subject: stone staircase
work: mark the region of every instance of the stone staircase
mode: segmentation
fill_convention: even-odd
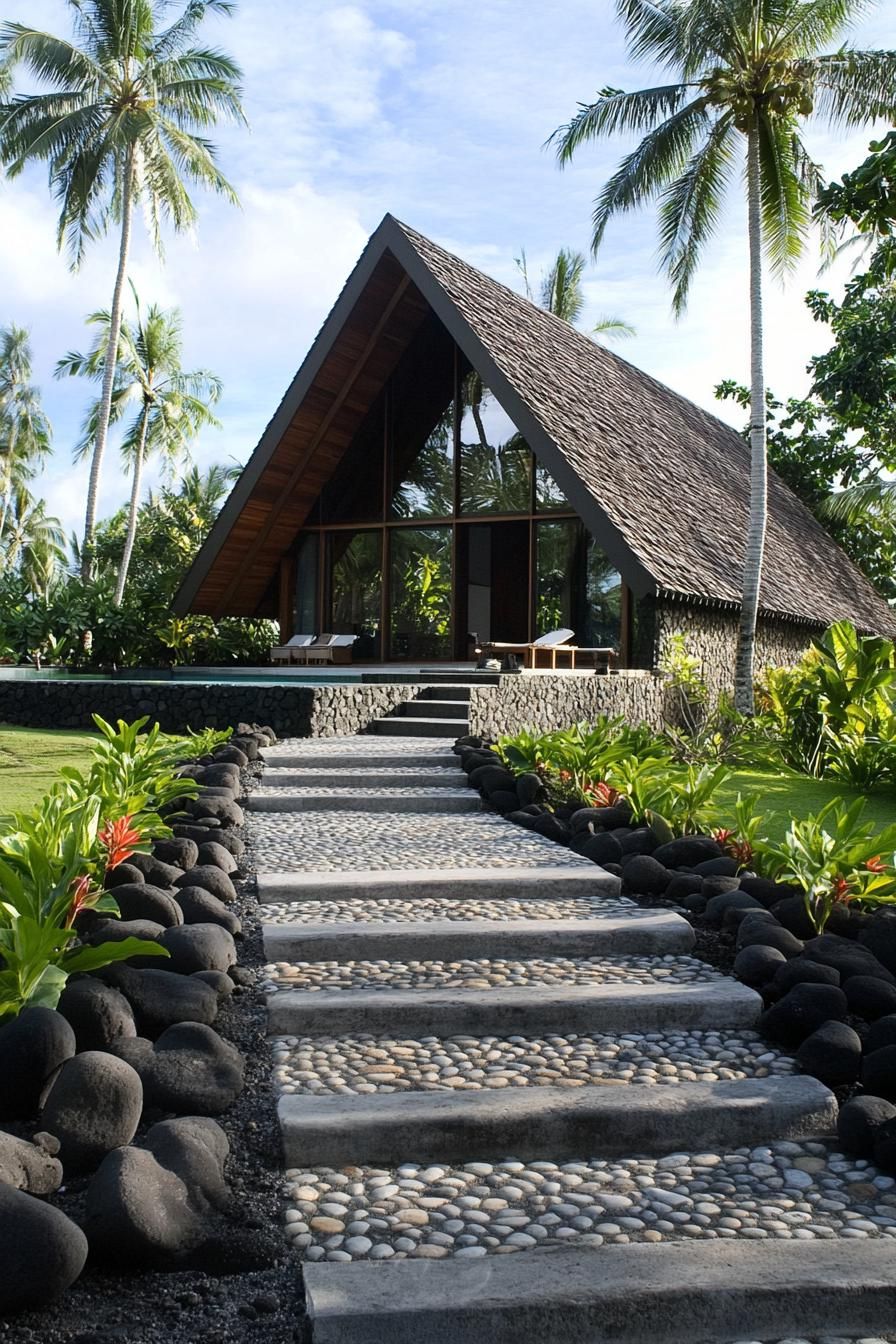
[[[469,732],[469,714],[470,684],[444,682],[422,687],[414,698],[397,706],[389,716],[376,719],[370,724],[370,731],[379,734],[402,737],[450,738],[452,742]]]
[[[551,1339],[581,1343],[780,1340],[783,1335],[853,1336],[883,1330],[896,1319],[896,1216],[859,1212],[848,1226],[831,1191],[849,1175],[853,1189],[876,1190],[861,1169],[841,1177],[825,1143],[836,1123],[834,1095],[757,1037],[758,995],[693,958],[694,930],[675,913],[641,908],[620,895],[618,879],[585,860],[483,810],[449,750],[427,734],[286,743],[272,749],[249,816],[268,960],[269,1028],[278,1084],[287,1186],[287,1235],[301,1257],[314,1344],[402,1344],[425,1337],[465,1344]],[[458,707],[441,686],[413,704]],[[428,721],[421,712],[396,719],[411,728]]]

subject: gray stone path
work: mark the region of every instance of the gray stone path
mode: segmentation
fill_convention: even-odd
[[[458,794],[457,764],[443,739],[368,737],[278,743],[248,817],[268,926],[271,1044],[288,1150],[331,1150],[352,1166],[286,1170],[287,1237],[303,1260],[316,1341],[402,1339],[387,1292],[365,1313],[344,1274],[376,1261],[387,1277],[402,1263],[465,1276],[487,1258],[501,1290],[506,1258],[525,1253],[546,1269],[557,1263],[541,1253],[636,1251],[726,1243],[744,1256],[751,1245],[838,1241],[848,1259],[851,1243],[896,1242],[896,1181],[836,1152],[829,1141],[834,1099],[753,1031],[761,1000],[689,954],[693,934],[672,915],[659,920],[650,954],[555,955],[552,947],[590,927],[592,943],[619,937],[618,924],[655,923],[596,866],[479,808],[471,790],[465,811],[450,811]],[[444,1335],[460,1344],[504,1339],[484,1306]],[[489,928],[508,942],[506,953],[427,954],[429,948],[450,945],[452,929],[481,946]],[[581,1130],[573,1109],[560,1124],[563,1096],[595,1102],[587,1143],[559,1152]],[[528,1157],[491,1151],[506,1112],[508,1136],[535,1124]],[[545,1320],[563,1320],[561,1289],[545,1272]],[[451,1307],[453,1279],[432,1287],[434,1323]],[[644,1149],[629,1152],[606,1126],[615,1113]],[[751,1321],[741,1315],[720,1338],[746,1344]],[[871,1312],[848,1338],[870,1338],[884,1323]],[[382,949],[365,957],[352,952],[352,930]],[[363,1154],[391,1144],[387,1165],[370,1165]],[[799,1318],[820,1340],[828,1316]],[[684,1139],[676,1153],[663,1143],[663,1126]],[[781,1092],[780,1123],[765,1105]],[[422,1161],[442,1148],[449,1161]],[[415,955],[386,953],[400,942]],[[747,1342],[774,1340],[767,1329]]]

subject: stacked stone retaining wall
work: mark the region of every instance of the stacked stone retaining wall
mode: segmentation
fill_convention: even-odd
[[[665,678],[646,672],[605,676],[521,675],[503,677],[498,685],[474,687],[470,699],[470,732],[481,735],[511,733],[527,728],[540,732],[566,727],[583,720],[593,720],[598,714],[623,715],[632,722],[645,722],[655,728],[678,719],[675,695]]]
[[[408,684],[318,686],[254,685],[168,681],[150,682],[74,680],[48,681],[0,681],[0,721],[28,727],[88,729],[94,727],[91,715],[96,711],[108,720],[131,720],[146,714],[159,723],[164,731],[174,733],[207,726],[224,729],[242,721],[263,723],[272,727],[279,736],[324,737],[364,732],[374,718],[389,714],[400,702],[412,699],[420,687]]]

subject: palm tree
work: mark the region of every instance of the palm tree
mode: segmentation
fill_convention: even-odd
[[[60,520],[46,513],[45,500],[35,500],[26,488],[20,487],[12,492],[0,541],[4,566],[11,570],[16,568],[26,582],[29,592],[44,600],[66,561],[66,539]]]
[[[594,203],[592,244],[597,250],[611,218],[653,199],[659,202],[661,266],[672,282],[675,314],[683,312],[691,282],[706,243],[720,224],[725,191],[745,152],[750,269],[751,355],[751,491],[735,678],[735,701],[741,712],[752,712],[755,633],[766,528],[766,443],[762,305],[762,263],[765,255],[776,273],[785,274],[803,251],[821,175],[801,139],[802,121],[813,114],[831,125],[853,127],[896,112],[896,52],[859,51],[843,46],[829,54],[821,54],[864,9],[859,0],[616,0],[632,57],[649,59],[675,72],[672,82],[631,93],[608,87],[552,135],[561,164],[569,163],[581,145],[621,132],[646,133],[638,145],[626,155]]]
[[[68,0],[76,29],[73,42],[10,21],[0,26],[0,62],[8,71],[21,63],[50,91],[35,95],[23,94],[0,106],[0,159],[13,177],[34,161],[48,163],[51,188],[60,205],[58,246],[67,245],[74,267],[82,262],[88,243],[116,223],[119,229],[119,251],[87,499],[82,564],[83,578],[90,579],[99,481],[111,414],[115,368],[135,205],[141,205],[155,246],[161,253],[161,224],[168,220],[177,231],[189,228],[198,216],[186,184],[200,184],[237,203],[236,193],[216,165],[214,147],[202,133],[221,119],[243,121],[239,67],[222,52],[192,42],[208,13],[230,14],[235,6],[227,0],[187,0],[178,18],[165,25],[168,0]]]
[[[29,333],[24,329],[11,325],[0,330],[0,538],[3,531],[13,492],[24,487],[43,463],[50,450],[52,428],[42,408],[39,391],[32,383],[32,356]]]
[[[185,373],[181,368],[182,344],[181,316],[178,310],[167,311],[153,304],[143,313],[136,290],[132,285],[136,314],[133,323],[123,316],[120,327],[110,420],[116,422],[126,417],[132,406],[136,410],[124,433],[121,449],[126,468],[133,474],[129,510],[122,557],[112,603],[121,606],[135,540],[144,464],[153,453],[169,464],[187,460],[193,442],[203,427],[219,425],[210,408],[221,397],[221,381],[206,369]],[[103,377],[111,318],[108,312],[93,313],[87,321],[99,330],[94,347],[86,354],[71,352],[57,364],[56,376],[69,375],[98,379]],[[76,459],[89,451],[100,409],[96,405],[88,418],[84,436],[75,451]]]
[[[585,304],[583,281],[587,261],[584,254],[569,248],[561,248],[548,270],[542,275],[536,300],[529,276],[526,255],[524,248],[515,262],[523,277],[527,297],[533,302],[537,302],[550,313],[574,325],[580,316]],[[611,316],[602,316],[591,329],[591,334],[611,339],[635,335],[635,329],[621,319]]]

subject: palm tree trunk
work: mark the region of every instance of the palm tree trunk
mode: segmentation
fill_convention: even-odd
[[[754,674],[755,636],[766,532],[767,510],[766,416],[763,350],[762,289],[762,229],[760,207],[760,170],[758,133],[754,126],[748,134],[748,198],[750,277],[751,369],[750,428],[751,469],[750,474],[750,512],[747,533],[740,622],[735,663],[735,706],[741,713],[754,713]]]
[[[113,298],[95,445],[89,478],[81,572],[83,581],[89,582],[93,572],[93,545],[96,521],[98,491],[102,465],[107,440],[122,319],[124,286],[126,278],[131,237],[134,167],[133,154],[129,151],[123,168],[124,176],[122,187],[122,220],[118,267]]]
[[[149,420],[150,407],[146,403],[143,410],[139,441],[133,467],[133,476],[127,529],[124,548],[112,603],[116,608],[121,606],[135,540],[146,442]]]

